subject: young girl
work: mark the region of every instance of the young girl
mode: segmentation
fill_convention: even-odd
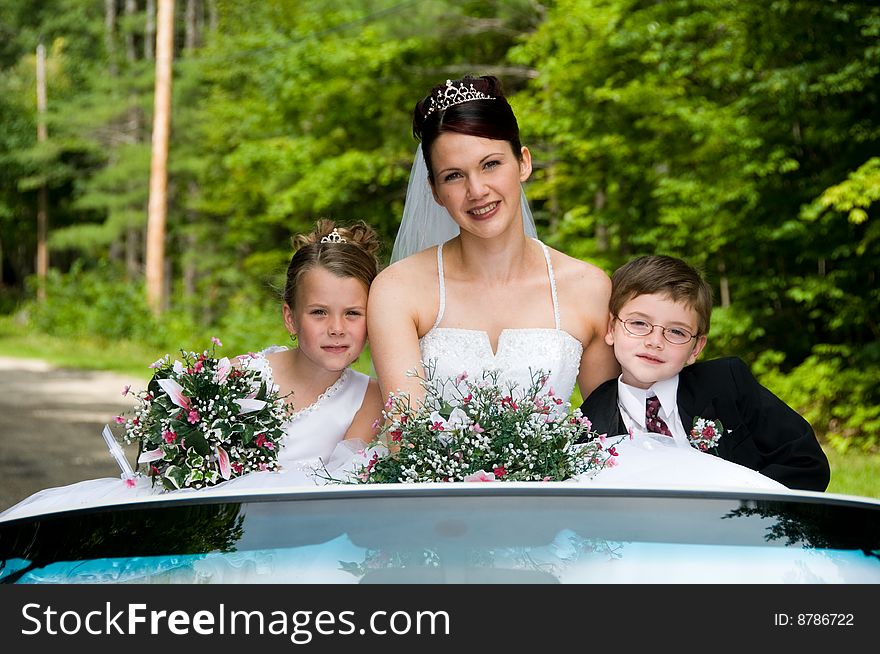
[[[238,366],[260,371],[267,384],[277,384],[279,393],[291,404],[292,413],[286,425],[278,460],[281,472],[253,472],[198,491],[188,490],[179,492],[226,492],[235,489],[277,488],[316,483],[313,472],[316,466],[331,466],[330,458],[343,440],[351,446],[339,448],[338,457],[350,462],[352,453],[374,437],[383,407],[377,381],[348,367],[360,356],[367,340],[366,313],[368,290],[379,268],[375,253],[380,248],[376,233],[362,222],[347,228],[322,219],[311,234],[294,237],[295,252],[288,267],[282,307],[283,321],[294,343],[293,347],[273,346],[258,353],[238,357]],[[132,488],[117,478],[96,479],[39,491],[0,514],[0,519],[11,519],[34,514],[122,502],[161,491],[141,476]]]
[[[312,234],[297,236],[294,240],[295,253],[288,266],[282,309],[284,323],[294,343],[293,347],[273,346],[258,354],[239,357],[241,365],[262,371],[265,378],[279,386],[279,394],[286,397],[293,410],[279,459],[281,465],[320,458],[326,463],[340,441],[354,439],[369,441],[376,434],[374,425],[381,416],[382,402],[377,381],[348,367],[361,355],[367,339],[366,307],[369,288],[379,268],[375,253],[380,246],[376,233],[362,222],[347,228],[337,227],[330,220],[320,220]]]

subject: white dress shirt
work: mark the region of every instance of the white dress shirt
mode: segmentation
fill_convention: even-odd
[[[618,406],[626,428],[635,432],[648,434],[656,440],[666,445],[691,448],[691,447],[680,418],[677,405],[677,390],[680,376],[676,375],[671,378],[655,382],[649,389],[643,389],[626,384],[622,380],[622,376],[618,378]],[[660,401],[659,415],[666,423],[672,433],[672,437],[654,433],[648,431],[645,424],[646,414],[646,399],[655,394]]]

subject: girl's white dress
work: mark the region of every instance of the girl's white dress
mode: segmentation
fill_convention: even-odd
[[[277,488],[320,483],[314,472],[323,467],[338,467],[338,458],[351,459],[364,444],[359,440],[342,442],[345,434],[362,404],[369,381],[368,375],[346,368],[336,382],[329,387],[314,403],[295,412],[285,425],[285,434],[278,457],[279,471],[250,473],[202,490],[186,489],[173,492],[184,493],[209,493],[213,494],[234,493],[244,489]],[[94,479],[40,491],[23,500],[0,514],[0,519],[10,519],[43,513],[124,502],[137,497],[160,494],[162,490],[153,487],[148,479],[140,477],[132,488],[119,478]],[[272,346],[243,361],[243,365],[259,371],[268,386],[274,385],[273,374],[266,355],[287,349],[282,346]]]

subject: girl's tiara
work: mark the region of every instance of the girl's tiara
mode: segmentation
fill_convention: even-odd
[[[347,243],[346,239],[339,234],[337,228],[335,228],[327,235],[323,236],[320,240],[321,243]]]

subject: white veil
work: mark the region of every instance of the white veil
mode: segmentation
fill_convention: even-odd
[[[421,143],[416,151],[409,179],[403,215],[392,251],[391,264],[424,249],[444,242],[458,235],[460,230],[445,208],[436,202],[431,191],[427,170],[422,152]],[[521,189],[521,205],[524,230],[527,237],[536,237],[537,233],[533,217],[524,192]]]

